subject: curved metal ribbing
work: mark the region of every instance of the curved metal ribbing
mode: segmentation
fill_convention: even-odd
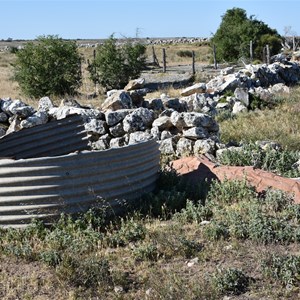
[[[62,213],[74,213],[83,212],[92,206],[103,205],[103,198],[110,207],[117,207],[118,203],[115,199],[133,200],[154,189],[159,169],[159,151],[157,142],[153,140],[146,142],[120,148],[92,152],[88,151],[61,156],[24,159],[17,160],[7,159],[0,160],[0,225],[20,227],[29,222],[33,217],[49,222],[52,218],[57,217]]]
[[[17,132],[12,133],[0,138],[0,157],[9,157],[17,159],[26,158],[34,158],[46,156],[54,156],[67,154],[76,151],[88,150],[89,148],[88,144],[89,142],[87,133],[84,127],[82,117],[79,115],[73,115],[61,120],[56,120],[45,124],[30,128],[21,130]]]

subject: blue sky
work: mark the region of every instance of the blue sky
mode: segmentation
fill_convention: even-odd
[[[284,34],[284,28],[289,26],[294,34],[300,35],[300,0],[241,0],[237,1],[215,0],[112,0],[51,0],[35,0],[31,1],[25,0],[0,0],[0,39],[33,39],[40,35],[56,34],[63,38],[75,39],[77,38],[90,39],[106,38],[114,32],[116,37],[122,36],[131,37],[135,36],[137,29],[140,37],[210,37],[217,29],[221,21],[221,16],[229,9],[236,7],[245,9],[248,16],[253,15],[273,28],[277,29],[280,34]]]

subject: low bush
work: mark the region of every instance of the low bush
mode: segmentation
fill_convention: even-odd
[[[225,295],[239,295],[247,291],[250,281],[249,277],[242,272],[242,271],[235,268],[230,268],[226,269],[221,269],[217,271],[217,272],[213,274],[212,281],[214,286],[219,293]]]

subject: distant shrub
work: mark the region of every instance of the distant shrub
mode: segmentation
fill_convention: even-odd
[[[183,57],[192,57],[192,51],[186,50],[181,50],[176,53],[178,55],[176,56]]]
[[[17,58],[15,65],[15,77],[24,93],[29,96],[36,97],[55,95],[73,94],[80,85],[81,83],[81,66],[80,62],[81,58],[77,50],[76,42],[70,41],[66,41],[56,36],[49,35],[51,36],[41,36],[37,38],[36,42],[30,42],[25,45],[24,48],[16,52]]]
[[[97,48],[95,60],[89,65],[88,69],[91,75],[93,82],[100,84],[107,89],[123,89],[130,79],[137,78],[145,67],[146,60],[145,56],[146,46],[140,43],[133,43],[128,39],[124,45],[119,46],[116,39],[112,36],[104,42],[105,43]]]

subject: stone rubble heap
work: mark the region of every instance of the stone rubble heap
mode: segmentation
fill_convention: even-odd
[[[213,117],[222,111],[227,110],[234,114],[249,110],[251,103],[251,95],[257,95],[261,101],[267,101],[271,97],[280,93],[289,93],[288,85],[293,84],[300,80],[300,68],[297,63],[287,62],[276,62],[270,65],[247,66],[242,70],[235,73],[233,68],[222,69],[221,74],[207,83],[198,83],[181,91],[182,98],[171,98],[163,93],[160,98],[144,99],[148,92],[144,87],[144,80],[140,78],[132,81],[122,90],[112,90],[107,93],[107,97],[100,110],[81,106],[76,100],[63,100],[57,108],[47,96],[40,99],[37,110],[19,100],[0,99],[0,136],[49,122],[54,119],[59,120],[73,114],[78,114],[82,116],[86,129],[90,136],[91,145],[93,149],[102,150],[114,147],[120,147],[156,138],[160,144],[160,149],[163,154],[180,156],[206,153],[215,154],[216,150],[223,147],[219,142],[219,126]],[[232,96],[225,96],[229,90]]]

